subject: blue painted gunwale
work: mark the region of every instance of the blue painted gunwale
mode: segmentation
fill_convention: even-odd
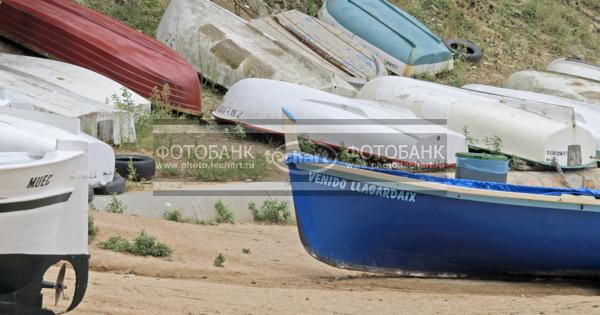
[[[304,246],[311,255],[324,262],[337,267],[366,271],[433,276],[438,275],[512,275],[519,274],[565,276],[600,276],[600,202],[596,199],[564,199],[560,196],[542,196],[535,194],[489,191],[436,183],[423,190],[414,190],[421,184],[415,181],[403,182],[389,171],[360,170],[341,163],[322,169],[325,161],[304,163],[298,160],[288,159],[299,232]],[[416,192],[415,202],[388,199],[352,191],[350,187],[352,182],[373,184]],[[334,189],[309,181],[310,170],[347,180],[346,189]]]

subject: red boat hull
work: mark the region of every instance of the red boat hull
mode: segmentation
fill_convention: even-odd
[[[201,116],[201,94],[198,75],[191,65],[175,52],[157,41],[117,21],[67,0],[2,0],[0,4],[0,35],[12,40],[46,56],[83,67],[104,75],[120,83],[144,97],[151,97],[154,88],[161,90],[165,84],[169,84],[170,92],[169,102],[174,105],[172,109],[194,115]]]

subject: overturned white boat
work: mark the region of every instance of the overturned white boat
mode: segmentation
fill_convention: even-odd
[[[293,10],[251,21],[252,26],[273,37],[291,49],[315,62],[355,86],[361,86],[367,81],[379,76],[387,75],[387,71],[383,62],[376,58],[372,52],[358,40],[349,36],[344,32],[330,25],[296,10]]]
[[[550,95],[520,90],[508,89],[485,85],[473,84],[462,86],[463,89],[483,94],[482,95],[495,98],[509,104],[513,104],[527,110],[533,111],[541,115],[554,119],[562,120],[569,117],[570,111],[562,109],[562,107],[574,108],[575,117],[571,118],[576,120],[574,123],[587,126],[594,138],[598,157],[600,157],[600,107],[593,104],[578,101]]]
[[[594,104],[600,104],[600,81],[590,80],[559,73],[549,72],[545,72],[530,70],[525,70],[514,73],[505,82],[504,87],[512,89],[524,90],[557,96],[571,99]]]
[[[115,165],[115,158],[113,149],[107,144],[80,131],[78,119],[64,117],[54,114],[28,110],[22,110],[4,107],[0,107],[0,125],[11,128],[11,132],[3,133],[0,137],[0,146],[1,150],[19,152],[26,151],[32,154],[42,155],[55,149],[57,141],[77,141],[85,144],[88,152],[85,156],[89,186],[93,188],[105,186],[113,180]]]
[[[552,166],[556,163],[563,168],[579,168],[595,166],[596,147],[592,135],[586,124],[577,123],[574,108],[555,106],[553,112],[547,115],[541,114],[533,104],[524,107],[483,95],[479,95],[463,89],[402,77],[381,77],[368,82],[358,93],[357,98],[386,102],[412,111],[415,115],[424,119],[446,119],[449,129],[468,135],[469,145],[475,148],[497,151],[542,165]]]
[[[118,107],[129,107],[133,110],[146,111],[150,109],[150,102],[116,82],[108,78],[87,69],[61,62],[47,59],[6,54],[0,54],[0,101],[4,100],[16,106],[20,103],[28,103],[36,110],[58,114],[67,117],[79,118],[81,122],[81,129],[87,133],[110,143],[118,144],[122,141],[127,142],[135,142],[136,138],[133,114]]]
[[[286,45],[263,33],[246,21],[231,12],[208,0],[171,0],[158,27],[156,36],[159,40],[179,53],[207,79],[229,89],[238,81],[245,78],[257,77],[291,82],[342,95],[351,96],[355,95],[356,89],[335,73],[292,49]]]
[[[367,155],[384,157],[394,161],[425,167],[440,168],[455,164],[457,152],[464,152],[468,150],[464,136],[440,126],[418,118],[408,110],[404,110],[395,106],[382,103],[352,99],[285,82],[260,79],[247,79],[239,82],[232,87],[225,96],[219,108],[212,114],[216,119],[227,122],[237,123],[256,130],[282,134],[283,130],[281,111],[283,107],[293,113],[297,120],[296,125],[297,132],[304,135],[312,141],[334,148],[346,147]]]
[[[0,314],[39,314],[42,310],[42,288],[51,288],[55,290],[55,301],[60,302],[60,293],[67,289],[72,292],[70,304],[66,309],[71,310],[81,302],[86,291],[88,275],[88,236],[87,231],[88,165],[89,145],[85,141],[57,138],[52,149],[39,152],[39,146],[27,140],[42,136],[25,124],[15,124],[16,117],[2,112],[0,116],[0,131],[2,142],[8,137],[21,138],[21,147],[0,145],[0,228],[2,235],[0,242]],[[73,266],[76,278],[75,287],[66,288],[63,281],[64,271],[59,272],[59,277],[55,283],[44,281],[43,276],[47,269],[61,261],[67,261]],[[31,120],[32,125],[38,124]]]
[[[561,58],[553,61],[549,64],[546,70],[550,72],[555,72],[597,81],[600,81],[600,65],[589,63],[578,59],[568,58]]]

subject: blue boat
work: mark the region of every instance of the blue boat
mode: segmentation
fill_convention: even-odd
[[[453,56],[442,40],[415,18],[392,4],[385,0],[326,0],[319,14],[319,19],[345,31],[351,35],[355,35],[383,61],[390,72],[403,76],[411,76],[419,74],[433,74],[453,69]]]
[[[520,186],[487,182],[442,178],[393,170],[364,168],[308,155],[293,153],[287,156],[299,233],[304,247],[315,258],[333,266],[355,270],[419,276],[498,276],[519,275],[593,277],[600,276],[600,191]]]

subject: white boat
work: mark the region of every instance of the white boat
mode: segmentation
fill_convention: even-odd
[[[292,49],[272,37],[261,32],[244,19],[208,0],[171,0],[161,20],[156,33],[157,39],[181,54],[205,78],[226,88],[230,88],[240,79],[256,77],[290,82],[346,96],[354,96],[357,89],[328,69]]]
[[[80,119],[82,130],[91,135],[102,138],[103,141],[118,144],[122,141],[129,142],[136,142],[133,113],[118,108],[118,105],[113,96],[123,99],[122,95],[125,91],[130,95],[131,107],[136,110],[145,111],[150,110],[150,102],[137,94],[128,90],[120,84],[108,78],[87,69],[61,62],[48,59],[6,54],[0,54],[0,86],[2,90],[0,97],[15,103],[29,103],[37,110]]]
[[[463,89],[402,77],[381,77],[368,82],[358,93],[357,98],[391,103],[402,108],[409,109],[417,116],[426,119],[446,119],[448,128],[467,135],[471,147],[496,151],[543,165],[552,166],[555,160],[561,168],[579,168],[595,166],[596,149],[594,139],[586,124],[576,123],[574,108],[557,106],[547,115],[541,114],[534,105],[524,108],[513,103],[502,101],[489,96],[479,95]]]
[[[399,162],[433,168],[451,166],[456,162],[456,152],[464,152],[468,150],[464,136],[440,126],[417,118],[410,111],[382,103],[352,99],[301,86],[279,81],[259,79],[246,79],[237,83],[227,92],[219,108],[212,114],[217,120],[241,124],[251,129],[281,134],[283,130],[281,108],[285,106],[298,120],[296,127],[298,133],[307,136],[311,141],[335,148],[346,147],[370,156],[381,156]]]
[[[40,152],[37,145],[24,143],[18,148],[0,145],[0,227],[2,234],[0,240],[0,314],[39,314],[42,309],[42,287],[54,288],[57,293],[65,289],[70,290],[71,300],[67,309],[71,310],[80,303],[85,293],[87,285],[89,256],[88,251],[87,223],[88,174],[87,158],[89,146],[85,141],[58,138],[51,150]],[[26,124],[14,125],[15,117],[2,112],[0,116],[0,132],[3,140],[7,137],[22,137],[22,143],[41,135]],[[76,283],[74,287],[65,288],[60,278],[54,283],[44,282],[43,276],[47,269],[60,261],[69,261],[75,269]],[[38,124],[31,120],[32,125]]]
[[[598,81],[600,81],[600,65],[585,62],[577,59],[567,58],[561,58],[555,60],[550,63],[546,69],[547,71],[552,72],[560,73],[583,78]]]
[[[36,111],[14,109],[0,106],[0,125],[4,127],[9,126],[12,130],[3,134],[0,138],[0,149],[7,151],[21,152],[25,150],[33,154],[41,155],[54,150],[58,140],[82,142],[86,144],[86,151],[92,153],[85,156],[89,187],[102,187],[113,180],[115,165],[115,158],[113,149],[107,144],[80,131],[79,120]]]
[[[561,113],[560,107],[568,107],[574,109],[576,122],[578,124],[586,124],[595,139],[595,144],[597,151],[597,156],[600,157],[600,107],[592,104],[550,95],[526,91],[503,88],[485,85],[474,84],[470,84],[462,87],[462,88],[501,100],[510,104],[515,104],[520,107],[524,108],[555,119],[559,116],[568,118],[568,114]]]
[[[296,10],[292,10],[251,21],[252,26],[273,37],[283,44],[315,62],[355,86],[361,86],[367,81],[379,76],[387,75],[387,71],[383,62],[376,58],[372,52],[358,40],[349,36],[344,32],[330,25]]]
[[[515,89],[535,92],[557,96],[594,104],[600,104],[600,81],[595,81],[558,73],[550,72],[545,72],[530,70],[524,70],[512,74],[507,80],[504,85],[505,88]]]

